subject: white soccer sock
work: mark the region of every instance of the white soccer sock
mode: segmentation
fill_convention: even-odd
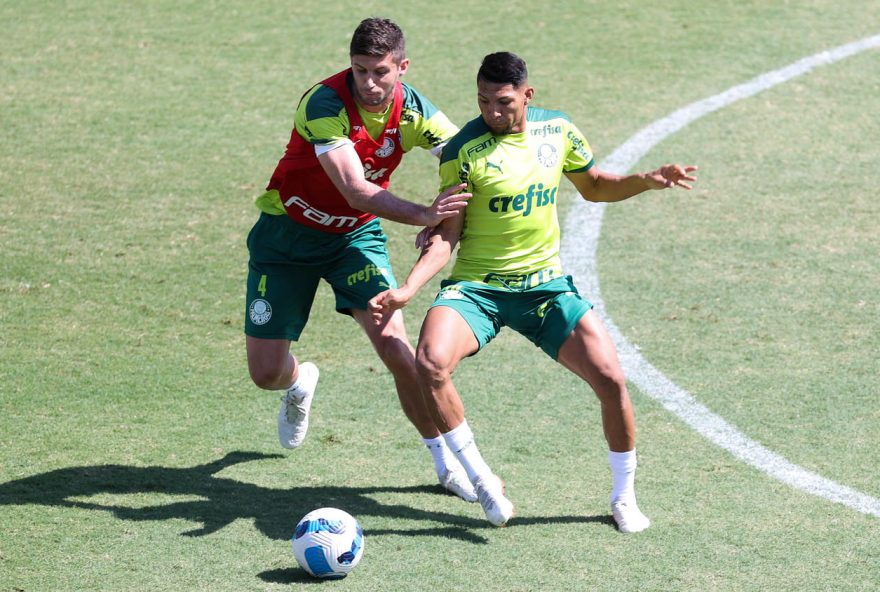
[[[444,474],[459,464],[455,457],[446,444],[445,440],[442,435],[432,438],[422,438],[422,441],[428,449],[432,456],[436,472],[439,476]]]
[[[612,474],[612,488],[611,499],[612,503],[620,499],[635,502],[635,493],[634,484],[635,470],[637,465],[635,448],[633,450],[625,452],[619,452],[609,451],[608,458]]]
[[[492,475],[492,471],[484,461],[475,443],[473,434],[465,419],[461,424],[452,430],[442,435],[449,449],[453,452],[464,468],[469,478],[473,482],[479,477],[487,478]]]

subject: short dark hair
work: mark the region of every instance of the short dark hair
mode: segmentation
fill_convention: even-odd
[[[399,26],[388,19],[374,17],[362,20],[352,36],[350,47],[350,56],[361,55],[379,57],[392,53],[397,61],[401,61],[405,56],[405,41],[403,33]]]
[[[508,52],[497,52],[485,56],[478,72],[477,79],[500,84],[509,84],[518,87],[527,82],[528,76],[527,66],[524,60],[515,54]]]

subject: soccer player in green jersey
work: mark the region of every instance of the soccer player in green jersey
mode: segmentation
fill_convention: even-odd
[[[505,325],[516,330],[591,386],[600,401],[603,430],[608,444],[612,479],[611,510],[620,532],[642,531],[651,524],[638,508],[634,488],[636,424],[625,380],[612,340],[589,302],[580,296],[570,277],[563,274],[560,261],[560,231],[556,210],[561,176],[566,176],[585,200],[615,203],[648,190],[678,187],[690,190],[695,166],[667,165],[648,173],[619,176],[598,169],[587,141],[564,113],[531,107],[534,89],[528,85],[526,63],[514,54],[501,52],[485,56],[476,79],[481,116],[468,123],[443,149],[440,168],[441,186],[451,187],[465,181],[472,195],[463,215],[444,221],[426,236],[420,256],[403,286],[380,293],[369,302],[376,323],[407,304],[414,294],[448,262],[456,245],[460,246],[450,278],[445,280],[423,323],[416,356],[421,388],[444,439],[466,470],[489,521],[501,527],[514,515],[514,505],[505,495],[503,484],[482,458],[465,417],[463,403],[450,377],[460,361],[482,349]]]
[[[433,226],[460,213],[469,195],[460,193],[461,184],[444,191],[427,207],[400,198],[387,190],[389,179],[404,154],[417,146],[439,156],[442,146],[459,129],[425,97],[400,79],[409,67],[402,30],[388,19],[372,18],[362,21],[353,34],[350,47],[350,67],[314,85],[300,100],[287,150],[272,175],[266,192],[256,200],[261,215],[248,236],[249,261],[245,324],[247,358],[251,379],[260,388],[281,392],[281,405],[278,415],[278,437],[283,448],[300,447],[308,430],[310,409],[320,373],[312,362],[300,363],[290,352],[291,342],[298,340],[307,322],[320,279],[328,282],[333,289],[337,311],[352,316],[365,332],[383,362],[393,375],[400,404],[432,455],[440,484],[469,502],[477,500],[472,486],[454,455],[449,452],[420,393],[413,350],[406,333],[402,315],[390,316],[379,325],[373,324],[367,309],[368,299],[390,286],[396,286],[378,217],[420,226]]]

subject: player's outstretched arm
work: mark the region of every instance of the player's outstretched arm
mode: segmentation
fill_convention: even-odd
[[[460,192],[465,186],[464,184],[450,188],[437,196],[431,205],[424,206],[399,198],[392,193],[365,179],[363,166],[352,145],[344,145],[319,155],[318,159],[323,169],[351,207],[390,220],[413,225],[433,227],[446,219],[459,215],[466,205],[470,194]]]
[[[414,295],[444,267],[449,260],[459,239],[463,223],[463,216],[457,216],[443,221],[435,228],[431,232],[422,248],[421,254],[408,276],[404,284],[399,288],[387,290],[377,295],[369,301],[368,306],[375,322],[379,324],[395,310],[402,308],[407,305]]]
[[[648,190],[663,189],[677,187],[690,190],[697,177],[692,174],[699,169],[695,166],[684,166],[677,164],[668,164],[650,172],[622,176],[603,171],[594,166],[587,171],[575,173],[566,173],[566,175],[584,199],[595,202],[615,202],[627,199]]]

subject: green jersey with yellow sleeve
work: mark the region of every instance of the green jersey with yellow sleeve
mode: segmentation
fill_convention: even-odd
[[[502,135],[493,134],[480,116],[469,122],[443,149],[440,166],[441,190],[464,182],[472,194],[467,206],[456,259],[450,279],[461,281],[489,282],[493,277],[535,276],[547,281],[562,274],[560,256],[560,229],[557,214],[557,200],[562,173],[586,171],[594,165],[592,152],[584,136],[564,113],[528,106],[526,131]]]

